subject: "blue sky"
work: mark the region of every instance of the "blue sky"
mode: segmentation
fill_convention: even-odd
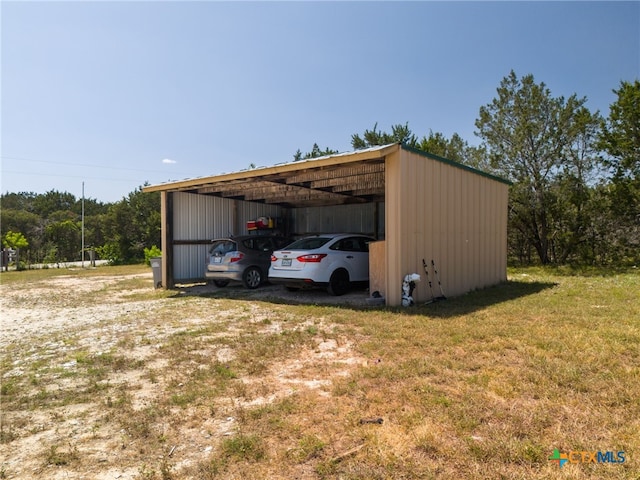
[[[314,143],[340,151],[351,150],[351,135],[374,127],[389,131],[392,125],[406,122],[419,138],[433,131],[449,137],[456,132],[471,144],[478,144],[474,126],[480,107],[491,102],[502,79],[513,69],[519,77],[529,74],[549,87],[553,96],[587,96],[587,107],[607,115],[621,81],[640,79],[640,2],[146,2],[0,2],[1,29],[1,192],[45,192],[53,189],[81,196],[84,181],[86,197],[115,203],[146,182],[153,184],[291,161],[296,150],[309,151]]]

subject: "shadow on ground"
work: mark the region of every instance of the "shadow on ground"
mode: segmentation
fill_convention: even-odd
[[[356,289],[343,296],[332,296],[322,289],[313,289],[291,292],[281,286],[266,284],[255,290],[247,290],[240,284],[231,284],[227,287],[219,288],[211,284],[201,283],[178,285],[174,288],[175,297],[189,296],[267,302],[278,304],[301,305],[322,305],[361,310],[372,310],[423,315],[431,317],[448,317],[468,314],[500,303],[539,293],[547,289],[555,287],[558,283],[533,281],[509,280],[498,285],[456,297],[424,304],[420,303],[410,307],[371,306],[366,303],[370,292],[366,289]]]
[[[556,287],[558,284],[554,282],[548,282],[512,280],[508,280],[500,284],[484,289],[471,292],[461,296],[432,303],[425,305],[420,305],[416,306],[416,313],[432,317],[439,317],[444,318],[469,314],[489,307],[498,304],[537,294],[545,290]]]

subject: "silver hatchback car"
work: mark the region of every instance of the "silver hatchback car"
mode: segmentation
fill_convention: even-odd
[[[224,287],[232,280],[242,282],[247,289],[254,289],[260,286],[267,278],[272,252],[291,243],[291,239],[282,236],[270,235],[247,235],[213,240],[208,252],[205,268],[205,279],[213,281],[216,286]]]

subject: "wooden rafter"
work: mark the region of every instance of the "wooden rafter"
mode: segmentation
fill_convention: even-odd
[[[355,175],[343,177],[339,177],[320,180],[312,181],[310,183],[310,188],[317,188],[340,187],[345,185],[349,185],[367,183],[384,183],[384,173],[366,173],[368,174]]]
[[[312,168],[290,172],[275,172],[265,176],[229,180],[192,186],[190,190],[196,193],[274,204],[305,206],[328,204],[360,203],[370,201],[372,197],[384,197],[384,174],[385,168],[384,161],[379,160],[346,165],[335,165],[330,167]]]
[[[301,173],[295,173],[286,178],[286,183],[290,184],[295,183],[300,183],[324,180],[329,179],[334,179],[344,177],[351,177],[371,173],[384,172],[384,162],[379,163],[351,165],[346,167],[341,167],[329,169],[329,168],[305,171]]]

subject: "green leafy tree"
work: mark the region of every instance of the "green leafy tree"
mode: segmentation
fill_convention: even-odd
[[[105,258],[114,264],[122,264],[134,261],[136,248],[140,243],[137,239],[136,231],[131,218],[135,216],[135,213],[127,201],[124,199],[112,205],[105,217],[105,226],[106,240],[105,244],[101,246],[98,252],[101,258]]]
[[[584,105],[587,98],[578,98],[575,94],[567,99],[563,97],[554,98],[544,83],[536,84],[533,75],[527,75],[519,79],[512,70],[502,81],[497,91],[498,95],[491,103],[480,108],[480,114],[475,124],[487,150],[491,166],[496,172],[514,182],[510,192],[509,227],[519,230],[519,237],[525,239],[536,250],[540,263],[545,264],[552,262],[552,239],[559,233],[554,224],[554,214],[561,217],[565,212],[552,210],[558,205],[557,183],[561,174],[570,164],[570,158],[581,138],[586,140],[597,116],[589,114]],[[576,239],[566,241],[575,245]]]
[[[619,97],[611,106],[608,119],[602,122],[602,129],[599,141],[599,145],[608,155],[604,163],[612,169],[612,180],[617,181],[627,180],[633,182],[640,182],[640,80],[633,82],[621,82],[620,88],[612,91]]]
[[[81,227],[80,223],[72,220],[64,220],[51,223],[45,227],[45,236],[46,240],[49,245],[55,245],[55,249],[57,256],[55,260],[60,262],[80,260],[81,240]],[[51,251],[51,247],[48,249]]]
[[[550,189],[554,202],[550,207],[552,222],[551,254],[555,262],[564,263],[570,260],[591,263],[597,261],[594,252],[589,249],[588,237],[593,238],[589,232],[594,228],[593,220],[597,215],[597,210],[602,206],[595,202],[594,187],[600,174],[596,141],[601,120],[599,113],[592,114],[587,108],[581,107],[576,110],[574,119],[564,134],[568,139],[562,155],[562,164],[560,170],[554,173]]]
[[[406,146],[461,163],[485,171],[495,173],[488,161],[487,152],[484,146],[472,146],[455,132],[449,140],[443,133],[430,131],[428,136],[424,136],[419,140],[409,127],[408,123],[393,125],[391,133],[380,131],[376,123],[372,130],[366,130],[362,136],[356,134],[352,134],[352,146],[355,150],[394,143],[401,143]]]
[[[55,212],[59,212],[74,211],[74,207],[77,202],[75,197],[73,194],[66,192],[59,192],[56,190],[52,190],[41,195],[36,196],[33,200],[33,211],[46,218]]]
[[[29,244],[27,240],[21,232],[8,231],[2,238],[2,246],[16,251],[16,257],[15,259],[17,268],[22,269],[21,263],[19,259],[19,254],[20,250],[26,248]]]
[[[403,125],[399,124],[393,125],[391,133],[379,131],[377,121],[372,130],[365,130],[362,137],[358,134],[353,134],[351,143],[353,148],[356,150],[377,146],[395,143],[401,143],[410,147],[418,148],[418,139],[408,126],[408,122]]]
[[[34,200],[37,194],[32,192],[22,192],[18,193],[7,193],[0,196],[3,209],[16,210],[29,212],[33,212],[34,210],[33,206]]]
[[[473,147],[455,132],[450,139],[446,138],[442,133],[430,131],[428,137],[424,136],[417,145],[418,149],[441,157],[486,171],[492,170],[486,161],[487,157],[486,150],[484,147]]]
[[[104,235],[106,242],[99,250],[100,257],[106,256],[113,263],[125,263],[140,262],[144,260],[144,248],[161,244],[160,194],[158,192],[146,193],[139,188],[120,201],[112,205],[104,218]]]
[[[430,131],[429,136],[424,136],[418,144],[418,148],[423,151],[458,162],[464,163],[465,151],[468,146],[456,133],[451,139],[447,139],[442,133]]]
[[[609,173],[610,185],[609,193],[613,225],[618,234],[614,245],[628,262],[637,262],[640,258],[640,80],[633,82],[621,82],[619,90],[613,90],[618,99],[611,105],[608,118],[602,121],[602,127],[598,145],[606,154],[603,162]]]
[[[311,151],[306,153],[305,152],[304,156],[299,148],[294,155],[294,161],[298,161],[325,156],[331,155],[339,153],[337,150],[333,150],[328,147],[322,151],[316,142],[314,144]]]
[[[2,243],[3,247],[13,249],[19,249],[26,248],[29,244],[27,240],[23,234],[19,232],[9,231],[2,237]]]
[[[28,211],[10,208],[7,208],[3,202],[0,214],[2,231],[3,236],[10,231],[17,231],[24,232],[27,238],[31,237],[31,232],[39,222],[41,217],[34,213]]]
[[[0,234],[4,237],[9,231],[18,232],[22,232],[28,242],[28,246],[23,248],[21,255],[22,260],[30,261],[33,252],[38,252],[41,247],[43,239],[43,219],[37,214],[32,211],[29,200],[24,201],[22,194],[11,194],[9,198],[2,196],[2,208],[0,211]]]

